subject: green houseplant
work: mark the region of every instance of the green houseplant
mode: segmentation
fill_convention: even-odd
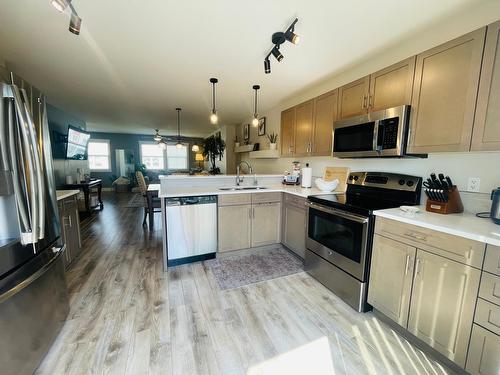
[[[224,154],[225,149],[226,145],[224,141],[218,136],[213,135],[203,140],[203,155],[206,159],[207,155],[209,160],[211,164],[211,169],[209,172],[212,174],[220,174],[220,169],[216,165],[216,161],[218,157],[220,161]]]
[[[273,132],[269,134],[268,133],[267,137],[270,143],[270,149],[272,150],[276,150],[277,148],[277,143],[278,135],[275,133]]]

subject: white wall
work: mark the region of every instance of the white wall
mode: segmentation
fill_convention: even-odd
[[[348,69],[341,73],[317,83],[290,97],[278,106],[262,113],[266,118],[266,132],[280,132],[280,112],[285,109],[321,94],[430,48],[500,19],[500,1],[491,1],[472,7],[460,14],[454,14],[447,20],[433,25],[402,42]],[[461,190],[465,189],[468,177],[481,177],[480,191],[487,194],[495,187],[500,186],[500,152],[484,152],[482,153],[449,153],[431,154],[428,159],[339,159],[331,157],[320,157],[298,158],[304,166],[307,161],[312,168],[314,176],[321,176],[325,166],[349,166],[351,170],[386,171],[424,176],[432,172],[440,172],[450,175],[458,185]],[[293,158],[281,158],[279,159],[249,159],[257,173],[281,173],[285,170],[290,168]],[[260,142],[262,150],[268,148],[268,140],[264,137],[258,137],[256,128],[251,127],[250,138],[251,143]],[[238,125],[238,139],[242,139],[242,125]],[[249,154],[241,155],[244,160]],[[334,38],[329,41],[334,43]]]

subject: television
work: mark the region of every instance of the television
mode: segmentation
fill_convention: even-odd
[[[69,125],[68,130],[66,152],[66,159],[79,160],[87,160],[88,155],[87,150],[88,143],[90,138],[90,133],[73,126]]]

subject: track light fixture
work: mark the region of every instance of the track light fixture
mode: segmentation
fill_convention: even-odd
[[[80,34],[82,20],[79,16],[72,4],[72,0],[52,0],[51,3],[54,8],[60,12],[64,12],[69,6],[70,10],[70,22],[68,30],[72,33],[76,35]]]
[[[266,56],[264,62],[264,69],[266,74],[269,74],[271,71],[271,66],[269,58],[271,54],[275,57],[278,62],[282,61],[284,57],[280,51],[279,52],[280,45],[288,41],[294,44],[298,44],[300,40],[300,36],[294,33],[295,24],[298,22],[298,18],[296,18],[291,25],[287,28],[285,32],[277,32],[273,34],[271,39],[274,46],[271,50]]]
[[[255,85],[252,87],[255,92],[254,103],[254,112],[252,121],[252,125],[255,127],[257,127],[259,123],[258,112],[258,100],[257,102],[258,96],[258,91],[260,88],[260,86],[259,85]]]
[[[218,119],[216,107],[216,84],[218,83],[218,79],[216,78],[210,78],[210,82],[212,85],[212,109],[210,117],[210,122],[215,125],[218,121]]]
[[[177,139],[176,148],[181,149],[183,146],[182,141],[181,143],[180,126],[180,116],[181,108],[176,108],[177,114],[178,130],[178,134]]]

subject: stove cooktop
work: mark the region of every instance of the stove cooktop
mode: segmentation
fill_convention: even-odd
[[[345,210],[351,212],[366,216],[371,215],[375,210],[399,207],[402,203],[390,200],[382,199],[374,199],[370,197],[364,197],[361,195],[335,194],[328,195],[309,196],[308,198],[311,202],[331,207]]]

